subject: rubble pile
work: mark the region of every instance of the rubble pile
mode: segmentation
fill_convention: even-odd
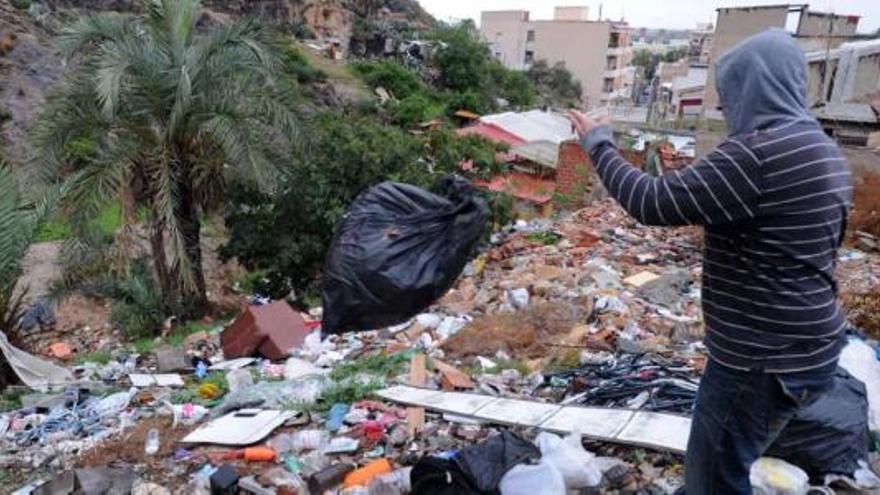
[[[230,325],[187,338],[181,346],[154,349],[144,355],[118,353],[109,363],[72,367],[77,382],[22,396],[20,408],[0,414],[0,469],[20,474],[18,493],[104,493],[171,494],[253,493],[258,494],[324,493],[369,494],[445,493],[565,493],[672,493],[682,485],[683,450],[700,374],[706,363],[700,307],[700,231],[696,229],[657,229],[638,225],[609,200],[553,220],[520,221],[492,237],[489,248],[469,262],[454,288],[427,310],[405,323],[377,330],[320,337],[321,308],[302,314],[282,306],[265,312],[253,307]],[[847,249],[840,253],[841,287],[864,291],[880,282],[880,255]],[[758,463],[752,478],[766,489],[780,489],[774,483],[816,484],[802,469],[777,459]],[[564,414],[604,415],[607,425],[624,416],[627,425],[648,420],[641,436],[619,431],[596,433],[604,421],[574,422],[574,428],[559,426],[564,419]],[[852,357],[860,365],[859,378],[880,372],[875,342],[861,342]],[[863,467],[861,482],[870,483],[869,466]],[[868,460],[880,468],[876,451]]]

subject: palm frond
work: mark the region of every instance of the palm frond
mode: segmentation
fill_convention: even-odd
[[[85,49],[88,45],[95,44],[105,41],[119,39],[137,34],[136,24],[132,22],[132,16],[115,13],[103,13],[101,14],[78,17],[76,21],[66,26],[57,39],[57,47],[64,58],[69,59],[79,52]]]

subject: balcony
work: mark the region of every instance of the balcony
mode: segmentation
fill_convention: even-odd
[[[622,68],[610,68],[606,67],[605,71],[603,73],[603,77],[606,79],[615,79],[619,77],[622,73]]]
[[[630,49],[627,47],[618,46],[609,46],[606,51],[606,56],[621,56],[625,54]]]

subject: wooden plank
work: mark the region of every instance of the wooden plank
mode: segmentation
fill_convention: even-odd
[[[418,387],[425,385],[427,376],[426,365],[426,356],[421,353],[416,353],[411,360],[411,366],[409,380],[409,385]],[[407,423],[407,429],[410,436],[413,436],[422,431],[423,431],[425,423],[425,410],[421,407],[408,407],[406,411]]]

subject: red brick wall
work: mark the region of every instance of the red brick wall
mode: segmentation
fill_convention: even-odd
[[[592,164],[590,159],[577,141],[569,141],[560,144],[559,155],[556,173],[557,193],[568,196],[579,196],[567,198],[573,201],[580,202],[585,199],[584,195],[588,192],[592,175]]]

